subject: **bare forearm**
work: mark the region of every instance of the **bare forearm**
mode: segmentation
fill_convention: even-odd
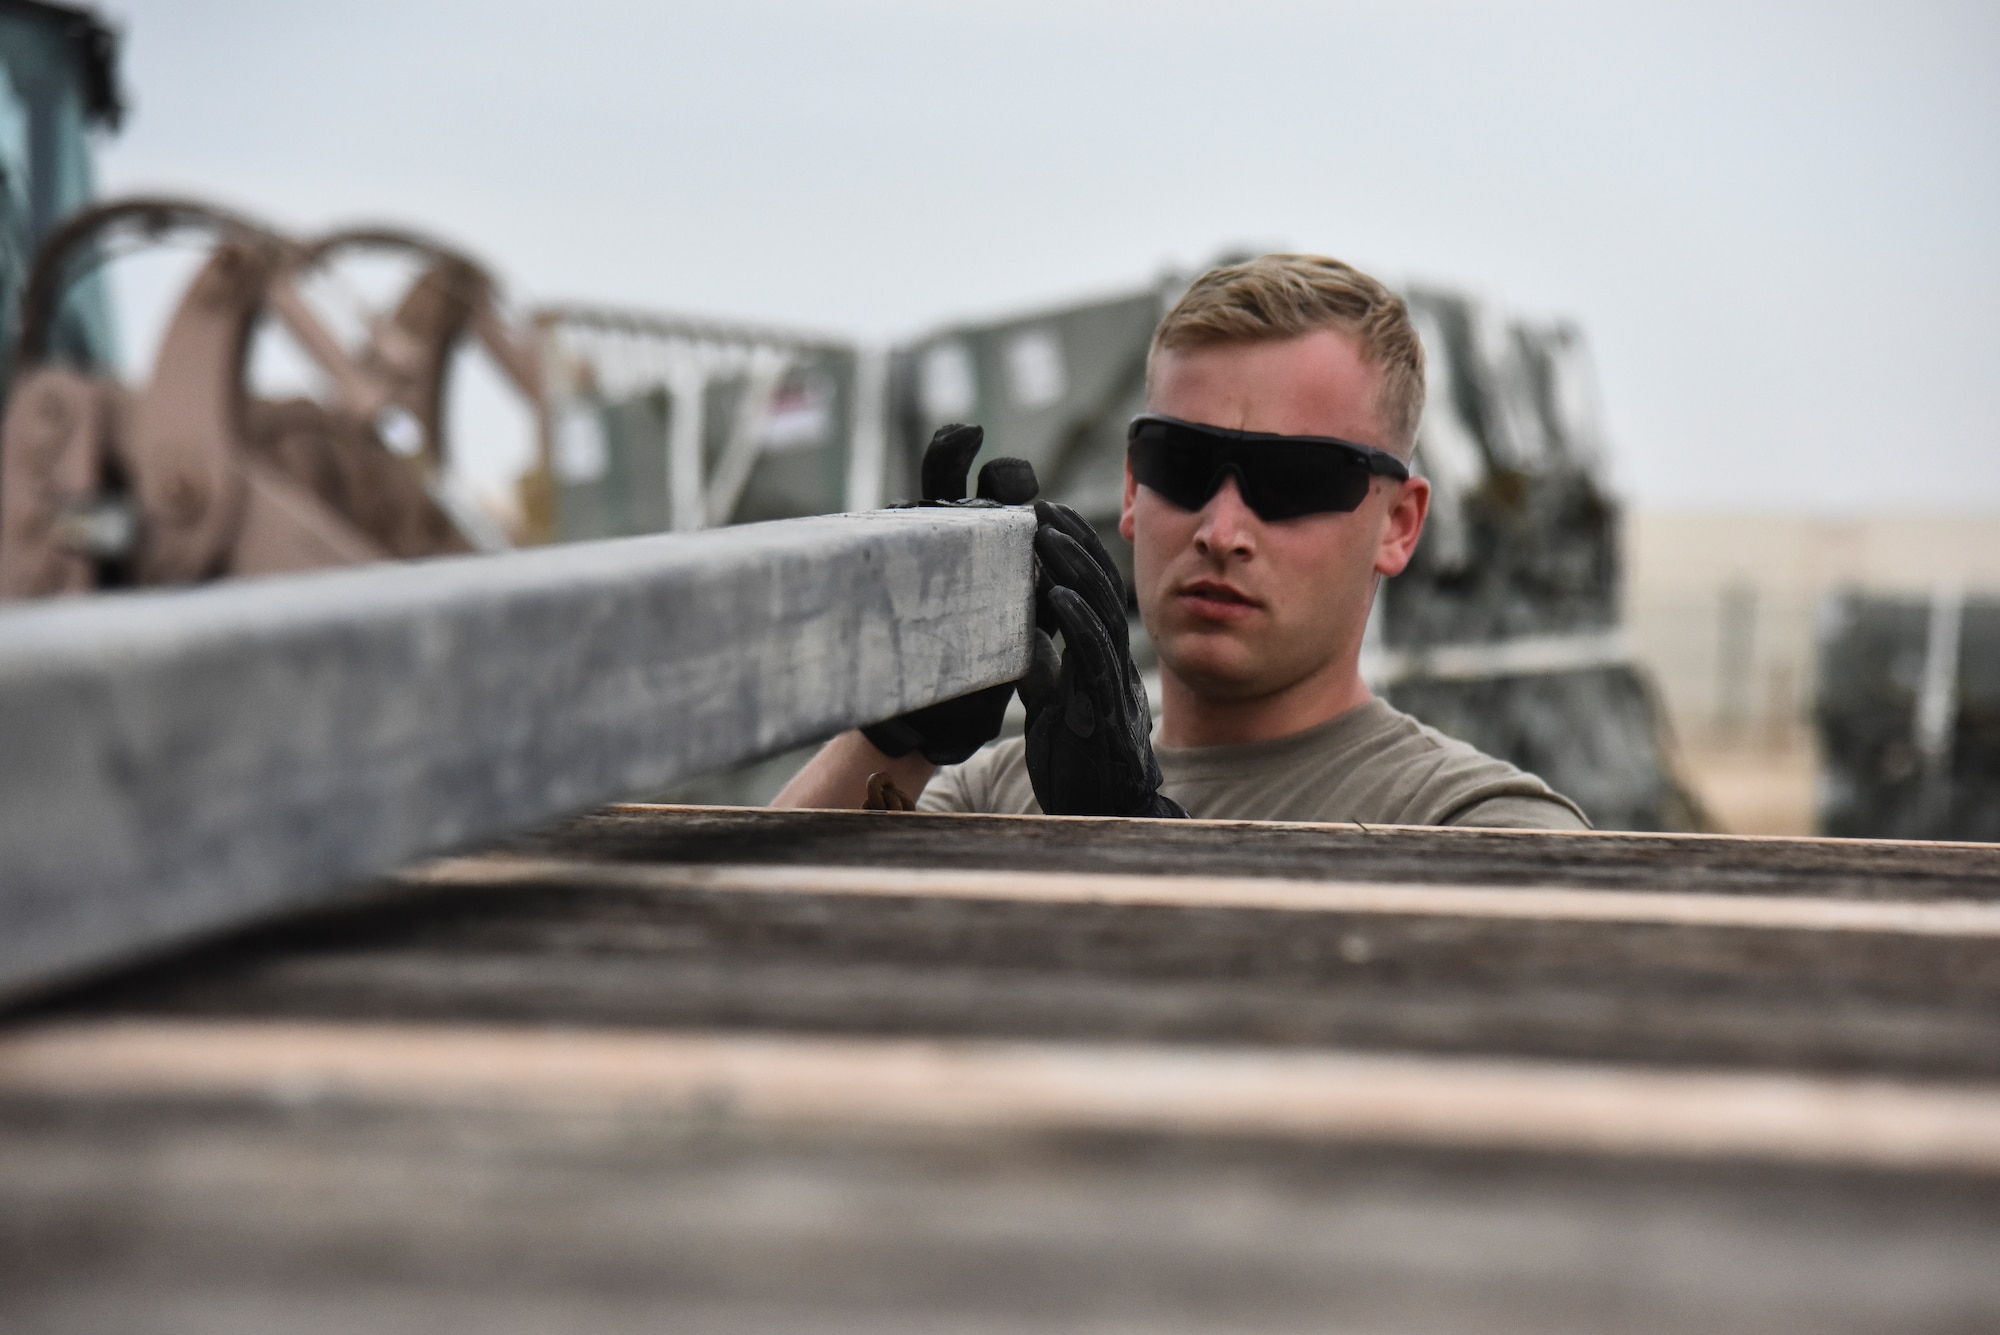
[[[865,804],[869,775],[885,771],[897,787],[913,799],[920,795],[937,768],[916,750],[901,758],[890,758],[868,742],[859,731],[850,731],[833,738],[812,758],[770,803],[774,807],[841,809],[858,809]]]

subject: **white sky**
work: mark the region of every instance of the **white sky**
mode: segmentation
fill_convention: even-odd
[[[99,157],[103,192],[162,187],[201,192],[302,230],[365,217],[421,224],[491,261],[518,299],[580,298],[765,319],[880,338],[1126,286],[1240,243],[1324,250],[1383,275],[1469,288],[1523,313],[1574,317],[1593,341],[1625,489],[1647,507],[2000,511],[2000,3],[1955,3],[1389,4],[1093,0],[843,4],[356,0],[310,5],[253,0],[109,0],[124,28],[133,117]]]

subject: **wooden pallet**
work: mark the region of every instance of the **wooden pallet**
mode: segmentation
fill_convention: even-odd
[[[626,806],[473,855],[418,866],[344,899],[107,973],[20,1005],[0,1041],[0,1323],[8,1330],[748,1330],[1973,1331],[2000,1323],[2000,846],[769,811]]]

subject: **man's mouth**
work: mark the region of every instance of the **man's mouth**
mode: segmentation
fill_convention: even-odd
[[[1219,581],[1197,580],[1182,586],[1177,593],[1179,600],[1192,611],[1202,615],[1225,618],[1243,614],[1260,606],[1257,600],[1231,585]]]

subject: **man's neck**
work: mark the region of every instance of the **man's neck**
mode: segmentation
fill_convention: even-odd
[[[1371,694],[1354,661],[1350,660],[1328,668],[1270,695],[1244,700],[1219,700],[1205,695],[1161,663],[1162,696],[1161,744],[1174,747],[1196,747],[1263,741],[1293,735],[1326,722],[1371,699]]]

